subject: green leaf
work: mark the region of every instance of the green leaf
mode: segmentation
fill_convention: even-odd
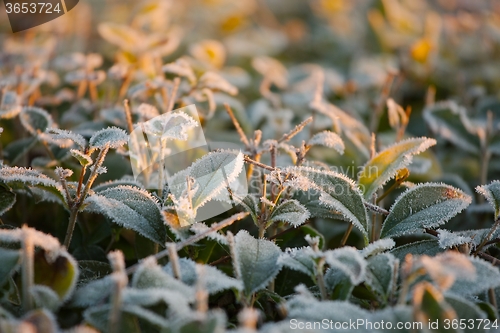
[[[450,289],[450,291],[458,295],[466,296],[473,295],[477,295],[491,288],[495,288],[500,286],[500,278],[499,269],[488,262],[473,256],[467,258],[474,264],[475,272],[475,279],[467,279],[463,278],[459,275],[456,276],[456,279],[453,285]]]
[[[81,166],[87,166],[92,164],[93,162],[91,156],[80,151],[75,149],[71,149],[70,152],[71,155],[78,160]]]
[[[390,251],[395,257],[401,261],[404,261],[407,254],[418,255],[422,255],[424,254],[430,256],[434,256],[438,253],[445,251],[440,248],[438,240],[434,239],[424,240],[412,243],[406,244],[402,246],[397,247]]]
[[[444,330],[444,323],[446,319],[453,320],[451,319],[456,319],[456,315],[452,307],[445,301],[443,296],[433,285],[428,282],[422,282],[415,286],[413,296],[414,316],[414,320],[419,321],[424,325],[428,325],[429,321],[433,322],[437,320],[439,325],[437,330],[433,330],[436,332],[459,332],[455,330]]]
[[[495,220],[499,219],[500,213],[500,181],[496,180],[491,182],[491,183],[487,185],[483,185],[476,187],[476,191],[480,194],[484,196],[487,200],[493,207],[495,212]]]
[[[80,270],[78,285],[88,283],[91,281],[99,279],[112,273],[112,269],[109,263],[99,261],[91,260],[79,260],[78,262],[79,272]]]
[[[346,219],[353,224],[367,237],[367,214],[361,194],[357,186],[352,180],[345,176],[335,172],[305,167],[292,167],[283,169],[282,173],[289,173],[297,177],[304,177],[308,180],[302,184],[310,187],[305,190],[319,191],[320,195],[319,200],[322,205],[338,212]]]
[[[235,268],[239,273],[243,282],[245,294],[248,297],[255,292],[266,287],[267,284],[278,274],[281,269],[281,265],[279,265],[278,260],[282,251],[274,243],[263,239],[256,239],[249,234],[246,230],[240,230],[234,239],[235,243]]]
[[[398,260],[390,253],[383,253],[370,257],[368,260],[367,270],[365,282],[368,286],[379,298],[382,302],[386,303],[389,295],[393,287],[393,283],[395,281],[395,269]]]
[[[55,198],[66,207],[67,207],[66,199],[61,185],[53,179],[35,170],[26,168],[16,167],[10,167],[4,166],[0,168],[0,182],[6,185],[15,191],[20,190],[37,188],[46,192],[52,196],[45,199],[52,200]]]
[[[126,144],[128,140],[128,134],[122,129],[115,127],[108,127],[108,128],[100,130],[94,133],[89,140],[89,144],[91,149],[102,149],[109,144],[109,148],[114,149],[118,148]]]
[[[6,92],[0,95],[1,99],[0,100],[0,119],[10,119],[16,117],[22,110],[21,104],[20,102],[20,98],[15,92],[11,91],[4,91]]]
[[[448,185],[436,183],[427,183],[415,186],[409,189],[400,195],[391,208],[390,213],[385,220],[381,232],[381,238],[394,237],[422,231],[426,228],[434,228],[446,222],[466,208],[471,202],[471,197],[460,190]]]
[[[0,248],[0,286],[2,286],[5,282],[14,272],[19,263],[20,254],[19,250],[12,250],[8,249]]]
[[[55,313],[62,303],[62,302],[57,293],[50,288],[46,286],[42,285],[35,285],[30,289],[30,293],[34,300],[36,306],[39,307],[44,308]]]
[[[392,307],[386,307],[385,309],[374,312],[372,318],[370,319],[373,323],[377,322],[381,323],[382,321],[386,323],[385,327],[386,329],[382,329],[376,331],[381,332],[388,333],[392,332],[403,333],[413,333],[416,331],[412,328],[417,328],[418,323],[413,321],[413,310],[411,306],[403,305],[399,305]],[[398,323],[407,323],[411,324],[410,328],[403,328],[396,330],[395,327],[397,327]],[[391,329],[386,328],[389,327],[389,323],[392,324]],[[425,327],[425,322],[421,327]]]
[[[434,133],[439,133],[442,137],[463,149],[471,153],[476,154],[480,151],[480,143],[479,138],[476,134],[476,130],[468,118],[465,109],[452,101],[445,101],[427,107],[423,113],[424,118]]]
[[[326,262],[334,269],[338,269],[344,272],[349,278],[352,284],[356,285],[364,281],[366,272],[367,263],[360,253],[355,248],[351,247],[343,247],[335,250],[327,251],[325,257]]]
[[[112,306],[108,304],[103,304],[98,306],[90,307],[84,311],[83,316],[86,322],[103,332],[106,332],[108,329],[109,312]],[[119,324],[120,328],[117,328],[117,332],[137,333],[141,332],[138,321],[137,317],[129,314],[122,314],[120,323]]]
[[[345,148],[343,140],[341,139],[339,135],[333,132],[329,131],[324,131],[314,135],[307,143],[309,145],[322,145],[331,148],[335,149],[339,154],[343,154]]]
[[[165,221],[157,200],[144,190],[130,186],[120,185],[115,187],[109,188],[87,197],[84,204],[84,211],[100,213],[108,217],[115,223],[128,229],[134,230],[145,237],[163,246],[164,246],[166,238],[166,230]]]
[[[465,321],[469,322],[469,319],[476,323],[476,319],[486,319],[486,315],[478,306],[462,297],[456,295],[450,294],[445,294],[445,300],[454,310],[458,318]],[[472,325],[467,325],[463,331],[463,332],[478,333],[485,332],[485,328]]]
[[[406,167],[411,163],[412,155],[418,154],[436,144],[436,140],[423,137],[421,138],[412,138],[401,141],[389,147],[378,153],[364,165],[359,175],[358,183],[362,190],[365,200],[371,200],[374,193],[388,181],[396,175],[398,171]]]
[[[18,160],[22,157],[37,144],[37,137],[28,137],[26,138],[22,138],[18,140],[10,142],[4,149],[4,154],[6,158],[10,163],[12,165],[16,164]]]
[[[41,250],[35,254],[34,269],[34,284],[47,286],[53,290],[58,296],[63,301],[69,298],[71,295],[78,279],[79,270],[76,262],[65,250],[60,250],[57,257],[53,259],[46,255],[46,252]]]
[[[32,135],[34,136],[38,135],[38,132],[45,132],[48,128],[52,127],[53,123],[52,118],[48,112],[40,108],[34,107],[23,107],[20,117],[21,123],[26,130]]]
[[[16,201],[16,194],[9,189],[7,187],[0,184],[0,216],[12,208]]]
[[[305,247],[301,248],[287,248],[285,252],[280,255],[279,261],[280,265],[282,265],[290,269],[301,272],[309,276],[314,280],[315,272],[315,260],[316,255],[314,251],[309,247]]]
[[[286,200],[274,208],[269,219],[268,224],[269,225],[276,222],[285,222],[297,227],[304,223],[310,216],[309,211],[296,200]]]

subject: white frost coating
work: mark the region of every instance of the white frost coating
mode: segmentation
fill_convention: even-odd
[[[331,148],[335,149],[341,156],[344,152],[345,147],[343,141],[339,135],[333,132],[329,131],[324,131],[314,135],[308,142],[308,145],[322,145]]]
[[[199,80],[199,84],[207,88],[214,90],[218,90],[227,93],[231,95],[235,95],[238,93],[238,89],[227,81],[223,77],[216,73],[211,71],[208,71],[203,74]]]
[[[325,252],[325,258],[327,263],[331,266],[339,269],[343,271],[350,279],[353,285],[356,285],[364,281],[365,277],[367,264],[365,260],[359,252],[355,248],[351,247],[344,247],[341,248]]]
[[[273,209],[269,222],[276,222],[280,221],[289,223],[295,227],[297,227],[304,223],[310,216],[309,211],[301,204],[296,200],[286,200]]]
[[[383,238],[385,239],[380,239],[370,244],[360,251],[361,255],[365,258],[384,252],[393,248],[394,248],[395,244],[394,240],[390,238]]]
[[[141,104],[140,104],[135,113],[137,113],[142,119],[147,120],[159,116],[160,114],[157,108],[152,105],[144,103],[143,103]]]
[[[70,140],[78,145],[81,150],[84,150],[87,144],[87,142],[82,135],[66,130],[54,128],[49,128],[42,138],[45,138],[51,140],[51,142],[57,142],[61,140]]]
[[[455,277],[455,281],[453,285],[449,290],[454,293],[465,296],[473,295],[477,295],[488,290],[490,288],[496,288],[500,286],[500,276],[498,273],[498,268],[492,265],[488,262],[477,257],[471,256],[466,258],[474,265],[476,278],[472,280],[468,279],[464,274],[457,274]]]
[[[294,249],[287,248],[284,253],[281,254],[278,260],[278,263],[290,269],[298,271],[313,277],[315,273],[315,259],[322,255],[314,252],[311,247],[304,247],[302,248],[292,248]]]
[[[196,262],[186,258],[180,258],[179,261],[182,280],[185,284],[195,287],[198,282],[200,275],[198,271],[202,271],[202,277],[204,289],[206,289],[209,294],[214,294],[224,290],[233,289],[242,290],[243,286],[242,282],[238,280],[228,276],[213,266],[197,264]],[[170,263],[163,268],[170,276],[174,276],[174,274]]]
[[[384,185],[391,179],[396,176],[398,171],[408,166],[412,161],[412,156],[421,153],[437,143],[434,139],[422,137],[420,138],[411,138],[403,140],[389,146],[377,154],[364,165],[359,177],[358,183],[365,187],[363,196],[366,200],[370,200],[375,192]],[[373,178],[373,172],[376,172],[376,178]]]
[[[282,252],[273,242],[262,239],[257,240],[244,230],[240,230],[234,238],[235,246],[235,251],[237,259],[232,265],[236,265],[244,285],[245,295],[249,296],[253,293],[266,287],[269,282],[278,274],[281,269],[278,259]]]
[[[378,295],[385,301],[393,288],[394,281],[395,267],[399,261],[391,253],[385,253],[376,255],[369,258],[367,268],[365,283]]]
[[[71,149],[70,152],[71,155],[79,161],[82,166],[87,166],[92,164],[93,162],[92,158],[88,155],[83,153],[80,151],[75,149]]]
[[[137,231],[142,235],[162,245],[163,245],[166,237],[165,225],[166,221],[159,207],[158,200],[146,191],[132,186],[119,185],[119,186],[108,188],[96,194],[91,195],[86,198],[84,206],[86,211],[95,212],[103,214],[119,225]]]
[[[260,202],[270,207],[275,207],[276,205],[268,199],[265,197],[260,197]]]
[[[219,244],[224,245],[228,245],[226,237],[217,231],[212,231],[214,232],[210,232],[207,236],[207,238],[217,241]],[[196,234],[201,234],[205,232],[211,228],[205,224],[206,223],[200,222],[195,224],[191,225],[190,230]]]
[[[38,135],[38,131],[45,132],[49,128],[53,127],[53,121],[51,115],[46,111],[40,108],[34,107],[23,107],[23,108],[20,114],[20,121],[23,126],[30,134],[34,136]]]
[[[462,211],[472,202],[472,198],[462,191],[451,186],[441,183],[424,183],[408,189],[398,197],[390,209],[390,213],[387,217],[381,231],[381,237],[395,237],[420,231],[426,228],[434,228],[443,224]]]
[[[57,238],[54,237],[49,234],[46,234],[35,229],[26,227],[28,228],[6,229],[0,229],[0,242],[21,242],[25,236],[30,238],[34,245],[43,248],[46,252],[46,256],[47,260],[51,263],[59,256],[63,253],[63,251]]]
[[[469,259],[470,257],[454,251],[446,251],[446,252],[438,254],[434,257],[424,255],[418,258],[417,267],[420,265],[424,267],[428,274],[441,289],[445,290],[452,286],[457,279],[469,281],[471,282],[475,280],[477,276],[476,268]]]
[[[103,149],[109,143],[109,148],[114,149],[118,148],[122,146],[128,142],[128,135],[124,130],[117,127],[108,127],[108,128],[100,130],[94,133],[90,139],[89,142],[90,147],[96,149]]]
[[[0,101],[0,119],[10,119],[16,117],[20,113],[22,109],[20,101],[20,97],[13,91],[6,91],[3,95]]]
[[[500,181],[494,179],[490,184],[486,185],[477,186],[475,190],[478,193],[484,196],[487,200],[493,207],[495,212],[495,219],[498,219],[500,215]]]
[[[423,117],[434,133],[439,133],[442,137],[469,152],[474,153],[478,152],[479,139],[476,137],[477,129],[471,122],[467,116],[465,108],[460,106],[454,101],[443,101],[430,106],[424,109],[423,113]],[[463,127],[464,133],[457,133],[454,131],[459,131],[463,129],[449,127],[450,124],[434,115],[440,111],[447,111],[449,110],[453,116],[457,118],[457,119]],[[467,134],[471,137],[478,142],[471,142],[466,140],[466,135],[463,134]]]
[[[437,229],[438,234],[439,246],[444,249],[450,248],[454,246],[460,245],[473,242],[472,238],[468,236],[463,236],[456,233],[441,229]]]

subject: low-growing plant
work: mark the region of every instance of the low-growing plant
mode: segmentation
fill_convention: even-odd
[[[289,332],[343,331],[370,332],[484,332],[498,329],[500,293],[499,251],[500,233],[500,183],[495,158],[500,152],[499,100],[478,94],[475,104],[464,97],[435,102],[436,87],[427,89],[425,105],[411,106],[398,95],[396,81],[433,83],[431,44],[437,18],[429,14],[426,36],[415,39],[395,22],[388,9],[396,8],[419,22],[399,1],[386,1],[363,12],[383,48],[399,49],[386,35],[397,36],[406,49],[398,71],[384,71],[385,79],[374,85],[346,81],[335,91],[335,73],[318,65],[285,66],[277,59],[258,54],[244,61],[225,52],[236,40],[194,42],[162,20],[166,1],[141,1],[130,24],[101,23],[97,30],[102,38],[118,49],[114,61],[104,52],[53,55],[50,43],[30,41],[40,55],[40,66],[29,63],[30,51],[21,52],[25,65],[9,67],[11,42],[0,55],[0,332]],[[309,4],[315,19],[334,9],[320,1]],[[244,8],[221,27],[224,33],[247,15]],[[246,26],[249,40],[262,42],[260,32]],[[354,16],[350,7],[340,0],[339,12]],[[269,9],[263,9],[265,25],[273,21]],[[217,204],[217,214],[203,215],[211,204]],[[356,100],[370,112],[354,112]],[[268,38],[277,42],[281,39],[270,30]],[[332,39],[350,45],[339,34]],[[437,89],[448,87],[436,79]],[[190,113],[194,104],[199,113]]]

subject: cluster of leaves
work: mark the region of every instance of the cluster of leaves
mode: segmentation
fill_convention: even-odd
[[[310,8],[302,14],[327,23],[317,29],[336,45],[349,50],[363,33],[349,24],[340,30],[338,18],[368,15],[365,25],[371,26],[383,49],[402,54],[397,66],[409,79],[383,66],[384,61],[356,62],[344,78],[337,69],[293,62],[286,66],[276,58],[289,59],[287,51],[313,44],[321,49],[319,63],[331,56],[322,43],[312,41],[306,28],[270,3],[257,6],[251,1],[211,3],[190,6],[184,17],[207,24],[197,36],[221,36],[224,42],[208,39],[193,43],[164,13],[182,12],[182,2],[140,1],[130,24],[101,23],[96,30],[105,42],[102,54],[56,53],[54,43],[42,33],[6,39],[0,57],[0,332],[288,332],[291,320],[307,323],[328,319],[334,324],[361,319],[372,322],[423,322],[461,319],[498,322],[500,295],[499,255],[500,189],[499,166],[494,159],[500,152],[499,100],[485,95],[492,80],[460,97],[461,89],[437,79],[436,67],[469,61],[466,54],[447,55],[451,42],[465,28],[457,26],[443,43],[436,39],[443,20],[427,7],[387,0],[354,8],[350,1],[313,1],[305,4],[289,0],[288,11]],[[186,140],[192,128],[202,128],[211,147],[219,141],[236,143],[238,149],[215,149],[168,177],[144,167],[142,177],[134,180],[131,165],[148,165],[133,150],[135,129],[160,137],[159,151],[151,142],[141,141],[154,159],[162,159],[163,140]],[[434,88],[428,89],[425,105],[409,105],[409,95],[419,89],[414,79],[435,83],[438,89],[451,90],[446,101],[435,103]],[[216,218],[192,224],[204,208],[215,201],[234,206]],[[498,21],[486,21],[484,40],[495,43]],[[196,103],[200,118],[174,110]],[[451,16],[474,31],[474,14],[467,19]],[[486,329],[468,325],[451,330],[480,332]],[[248,193],[242,194],[237,184],[243,178],[248,183]],[[468,83],[480,79],[461,68]],[[261,24],[257,29],[246,22],[254,19]],[[283,26],[274,16],[288,20]],[[304,333],[317,330],[304,325]]]

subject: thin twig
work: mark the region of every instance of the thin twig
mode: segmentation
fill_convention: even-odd
[[[341,247],[345,246],[345,245],[350,234],[353,228],[353,224],[351,223],[349,223],[348,227],[345,233],[344,234],[340,244]]]
[[[312,115],[311,117],[309,117],[301,123],[299,124],[293,129],[288,133],[284,134],[281,139],[278,140],[278,143],[286,142],[293,138],[296,135],[303,130],[306,125],[312,122],[313,118]]]
[[[374,204],[368,203],[370,202],[364,202],[365,207],[369,209],[371,211],[378,214],[387,216],[388,214],[389,216],[389,211],[385,210],[385,209]]]
[[[167,113],[172,111],[175,104],[177,93],[180,83],[180,78],[176,77],[174,80],[174,84],[173,88],[169,101],[167,111],[166,111]]]
[[[128,99],[125,99],[124,102],[124,107],[127,124],[129,132],[130,135],[133,131],[133,124],[130,106],[130,103]]]
[[[482,241],[475,251],[474,253],[477,253],[481,251],[482,249],[490,239],[493,234],[496,230],[500,224],[500,218],[498,218],[495,222],[486,236]]]
[[[253,160],[247,156],[245,156],[244,159],[245,162],[249,163],[261,168],[266,169],[264,170],[274,171],[277,169],[265,164],[258,162],[254,160]]]
[[[247,149],[250,149],[251,146],[247,137],[240,125],[233,112],[230,106],[226,103],[224,103],[224,106],[233,123],[234,126],[240,137],[240,139]]]

